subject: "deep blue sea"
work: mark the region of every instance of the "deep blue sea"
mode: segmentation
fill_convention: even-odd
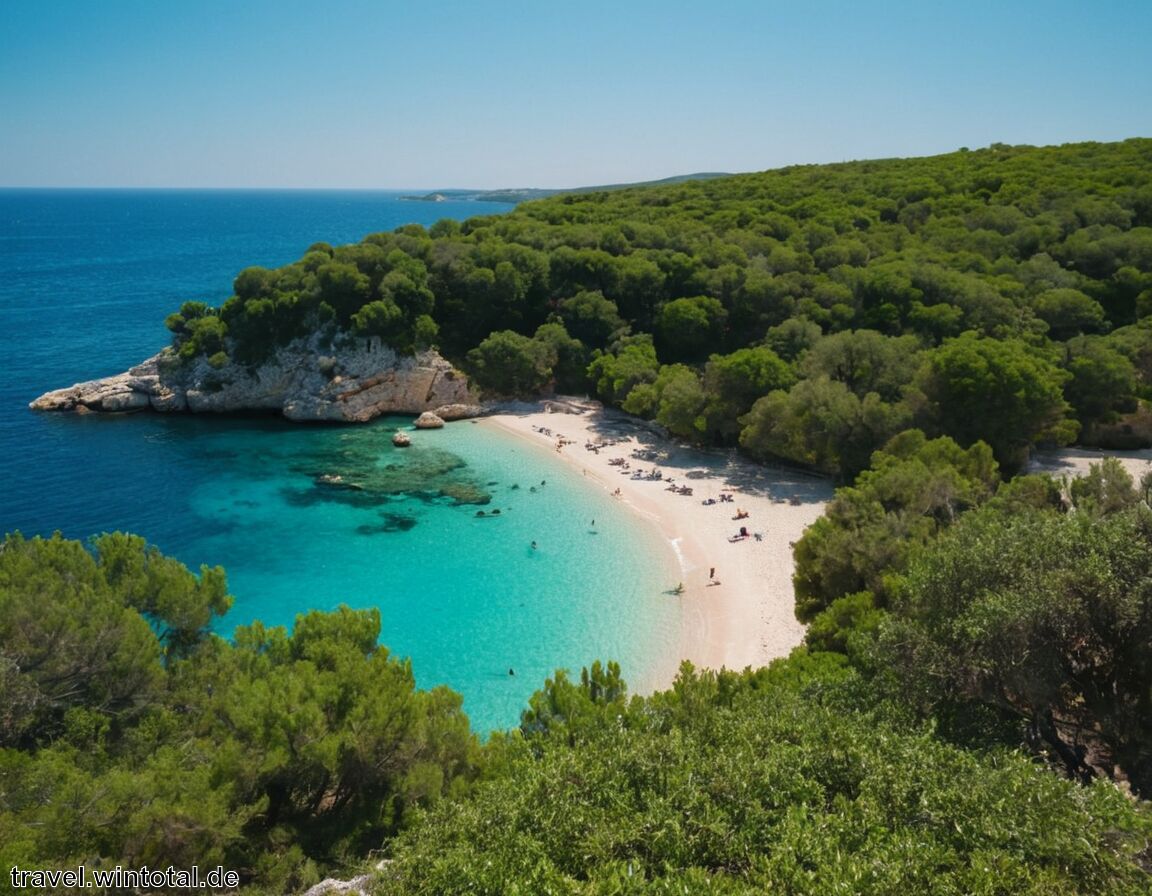
[[[516,724],[529,696],[558,667],[577,670],[597,658],[621,660],[626,678],[636,682],[676,637],[677,609],[667,597],[669,546],[535,446],[467,421],[422,436],[405,452],[391,447],[391,433],[412,421],[397,417],[358,427],[293,425],[276,418],[225,418],[142,414],[111,417],[35,414],[26,405],[44,391],[123,371],[169,342],[163,318],[189,298],[218,304],[229,296],[234,275],[250,264],[275,267],[297,259],[312,242],[347,243],[405,224],[506,212],[510,206],[490,202],[404,202],[396,192],[246,191],[0,190],[0,530],[81,538],[112,530],[134,532],[191,566],[224,565],[235,601],[220,634],[256,619],[289,627],[298,612],[347,605],[381,609],[384,642],[394,654],[411,658],[419,686],[446,684],[465,695],[465,708],[478,732]],[[491,495],[485,516],[449,497],[462,491]],[[337,474],[359,483],[359,490],[332,488],[323,479]]]

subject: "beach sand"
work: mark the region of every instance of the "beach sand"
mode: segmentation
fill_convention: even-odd
[[[1076,448],[1064,448],[1052,451],[1037,452],[1028,465],[1027,472],[1034,473],[1047,473],[1057,478],[1082,476],[1087,474],[1091,465],[1096,464],[1107,457],[1115,457],[1138,485],[1145,473],[1152,472],[1152,449],[1146,449],[1125,451],[1106,449]]]
[[[738,669],[761,666],[788,653],[802,641],[804,630],[794,615],[792,544],[823,511],[834,490],[829,480],[785,469],[755,465],[730,452],[705,452],[664,440],[633,418],[596,407],[547,402],[530,410],[505,412],[481,419],[481,425],[497,427],[519,436],[582,472],[590,484],[613,494],[641,520],[658,527],[679,558],[679,570],[669,570],[669,583],[682,582],[680,643],[667,649],[657,668],[634,686],[639,693],[669,687],[682,660],[687,659],[698,667]],[[691,497],[671,490],[669,484],[693,489]],[[633,478],[635,474],[649,475],[659,469],[662,479]],[[596,452],[587,446],[614,441]],[[749,537],[734,539],[744,526]],[[721,500],[721,494],[732,494],[732,501]],[[748,516],[734,520],[739,510]]]

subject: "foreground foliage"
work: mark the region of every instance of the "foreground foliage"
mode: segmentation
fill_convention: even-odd
[[[949,892],[990,894],[1147,892],[1152,816],[1107,782],[1077,786],[1000,744],[966,749],[939,736],[928,691],[885,697],[884,682],[835,653],[799,652],[755,673],[697,672],[686,664],[670,691],[630,700],[616,665],[595,663],[575,681],[560,671],[531,699],[519,729],[478,744],[452,691],[415,691],[410,667],[378,647],[379,615],[348,610],[300,616],[292,634],[256,624],[238,629],[231,644],[207,632],[205,614],[226,604],[222,572],[206,569],[199,579],[135,538],[114,534],[85,546],[61,539],[8,538],[0,549],[0,654],[5,676],[0,711],[6,743],[0,750],[0,862],[9,867],[220,865],[240,870],[246,885],[270,892],[299,891],[333,869],[347,873],[381,845],[391,854],[377,884],[383,893]],[[914,457],[961,451],[920,441],[893,452],[892,469]],[[79,642],[88,636],[119,639],[98,668]],[[931,663],[933,630],[925,622],[923,643],[898,670]],[[174,602],[194,625],[165,650]],[[1120,550],[1131,529],[1092,536]],[[55,644],[53,663],[29,649],[40,641]],[[1141,541],[1123,556],[1137,557],[1152,555]],[[992,657],[999,656],[996,638],[979,636]],[[52,688],[53,682],[81,680],[86,687]],[[907,593],[923,575],[914,564]],[[1141,713],[1140,700],[1115,712]],[[67,660],[86,664],[79,680]],[[1127,662],[1117,653],[1113,674]]]
[[[1074,779],[1114,778],[1146,798],[1152,791],[1152,567],[1152,473],[1137,485],[1116,459],[1106,459],[1070,483],[1035,474],[996,485],[995,466],[980,443],[963,453],[947,438],[930,442],[906,432],[878,454],[854,487],[839,488],[827,511],[795,545],[797,616],[812,623],[805,638],[810,648],[842,652],[868,677],[875,692],[891,694],[922,719],[933,719],[946,738],[974,745],[1020,743]]]
[[[911,728],[877,710],[855,709],[856,676],[818,655],[800,656],[755,673],[698,673],[686,666],[671,691],[643,700],[601,696],[588,681],[574,692],[568,681],[550,682],[541,699],[553,693],[567,711],[542,730],[527,717],[523,735],[500,741],[501,773],[466,802],[441,805],[399,841],[377,892],[393,894],[612,893],[884,893],[907,892],[1017,894],[1146,892],[1149,820],[1108,784],[1081,789],[1006,751],[981,757],[942,743],[927,727]]]
[[[1024,736],[1073,775],[1089,778],[1100,772],[1126,779],[1137,793],[1152,795],[1152,562],[1152,509],[1134,499],[1129,507],[1110,511],[1059,513],[1053,510],[1005,513],[993,505],[967,515],[913,562],[892,604],[892,616],[881,632],[880,652],[886,665],[902,680],[907,698],[950,714],[969,714],[978,706],[1018,722]]]
[[[221,865],[241,871],[244,881],[283,891],[315,883],[321,870],[359,857],[402,826],[412,806],[461,790],[476,773],[477,745],[457,695],[444,688],[417,692],[410,667],[380,647],[377,611],[313,613],[298,617],[293,634],[257,625],[238,629],[231,645],[206,631],[210,616],[228,606],[222,570],[204,569],[199,578],[134,537],[117,534],[94,539],[91,552],[75,541],[7,537],[0,550],[0,864],[6,867]]]

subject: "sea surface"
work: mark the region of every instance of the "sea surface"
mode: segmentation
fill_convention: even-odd
[[[274,267],[296,260],[315,241],[339,245],[406,224],[506,212],[508,204],[404,201],[397,192],[241,191],[0,190],[0,530],[85,539],[102,531],[132,531],[197,570],[201,564],[225,566],[236,604],[217,629],[224,635],[254,620],[290,627],[297,614],[315,609],[379,607],[383,642],[397,656],[410,657],[420,687],[445,684],[460,692],[477,732],[516,725],[528,698],[557,667],[577,671],[597,658],[620,660],[627,680],[641,681],[662,650],[677,640],[678,609],[668,595],[670,549],[659,536],[535,445],[483,425],[463,421],[416,437],[412,449],[393,449],[391,434],[412,420],[389,417],[364,426],[300,425],[269,417],[38,415],[26,407],[40,393],[124,370],[168,344],[163,318],[189,298],[218,304],[230,295],[233,277],[248,264]]]

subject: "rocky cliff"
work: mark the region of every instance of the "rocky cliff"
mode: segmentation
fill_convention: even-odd
[[[42,395],[29,405],[34,410],[121,412],[149,409],[168,412],[225,412],[278,411],[290,420],[363,422],[384,414],[418,414],[431,410],[445,420],[471,416],[481,412],[466,377],[433,350],[403,357],[377,340],[345,339],[341,347],[322,350],[317,337],[292,343],[278,351],[271,359],[253,369],[233,362],[216,368],[203,358],[181,363],[169,348],[120,375],[78,384]]]

